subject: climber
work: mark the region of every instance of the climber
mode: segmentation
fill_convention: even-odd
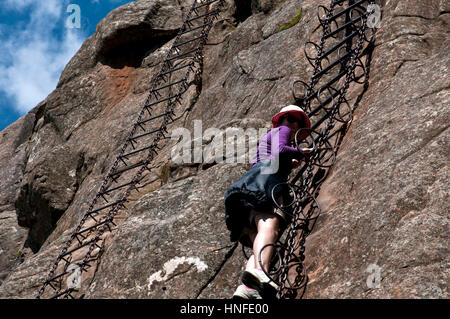
[[[306,160],[313,149],[309,148],[299,149],[291,146],[297,133],[297,143],[309,135],[311,126],[310,118],[299,106],[290,105],[283,108],[272,119],[273,129],[268,132],[260,141],[250,169],[247,173],[229,187],[224,197],[225,205],[225,219],[227,227],[230,231],[230,241],[239,241],[242,245],[253,249],[253,253],[247,262],[246,267],[241,279],[243,284],[239,286],[232,298],[251,299],[274,298],[278,287],[267,275],[274,250],[270,245],[276,242],[290,221],[290,215],[276,207],[274,200],[280,205],[290,202],[290,195],[285,183],[292,168],[298,167],[301,160]],[[268,168],[273,166],[274,161],[278,161],[277,170],[267,173]],[[261,261],[258,260],[261,251]]]

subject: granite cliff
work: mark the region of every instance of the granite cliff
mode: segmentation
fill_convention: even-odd
[[[323,186],[319,199],[324,213],[307,241],[306,262],[310,280],[305,298],[448,298],[450,270],[448,201],[449,159],[450,49],[450,3],[444,0],[379,1],[383,12],[381,28],[377,30],[371,66],[370,85],[355,113],[351,126],[344,139],[335,165]],[[149,80],[158,69],[164,54],[177,34],[192,1],[139,0],[114,10],[105,18],[64,69],[56,89],[32,110],[0,133],[0,298],[33,298],[42,284],[54,260],[86,209],[123,142],[149,88]],[[224,220],[223,196],[227,188],[248,169],[248,165],[223,163],[182,165],[171,162],[172,140],[153,161],[154,170],[126,213],[118,216],[118,226],[109,241],[86,297],[91,298],[229,298],[237,285],[245,260],[243,254],[230,243]],[[308,79],[311,71],[303,53],[303,45],[318,27],[316,7],[329,1],[295,0],[229,0],[212,30],[205,48],[201,79],[193,83],[178,122],[179,127],[192,128],[195,120],[202,120],[203,128],[252,127],[270,127],[270,118],[284,105],[293,103],[289,88],[294,78]],[[369,288],[366,281],[371,272],[375,264],[382,279],[377,288]],[[285,30],[281,26],[296,19],[300,8],[302,13],[301,19]]]

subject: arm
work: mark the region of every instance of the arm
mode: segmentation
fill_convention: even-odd
[[[302,159],[303,155],[301,151],[294,147],[289,146],[289,142],[290,138],[291,130],[288,126],[281,126],[271,130],[263,137],[258,145],[256,152],[253,157],[252,163],[252,167],[260,160],[272,157],[272,136],[273,134],[275,139],[278,134],[278,148],[273,152],[277,154],[280,153],[284,153],[288,154],[294,158]]]
[[[279,129],[279,153],[291,153],[293,156],[293,158],[301,159],[304,156],[302,152],[295,147],[293,147],[289,146],[289,142],[290,138],[291,130],[289,127],[285,126],[280,126]]]

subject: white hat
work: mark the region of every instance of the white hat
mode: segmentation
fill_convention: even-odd
[[[282,108],[279,113],[276,114],[272,119],[272,123],[275,128],[279,125],[279,118],[287,113],[297,118],[305,123],[305,128],[309,129],[311,127],[311,123],[309,118],[307,114],[303,111],[303,109],[298,106],[294,105],[289,105]]]

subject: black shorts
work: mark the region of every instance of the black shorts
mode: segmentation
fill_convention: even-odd
[[[225,219],[227,227],[230,231],[230,241],[239,241],[246,246],[249,246],[248,234],[252,231],[256,231],[256,225],[253,218],[260,212],[266,212],[274,214],[280,217],[280,230],[283,230],[290,220],[290,216],[277,207],[274,201],[275,198],[279,204],[286,203],[289,199],[288,187],[284,184],[279,183],[286,183],[290,170],[290,166],[286,168],[286,164],[280,161],[278,170],[273,173],[266,173],[272,163],[272,160],[268,159],[257,163],[243,176],[229,187],[224,197],[225,205]],[[281,186],[274,187],[279,184]]]

